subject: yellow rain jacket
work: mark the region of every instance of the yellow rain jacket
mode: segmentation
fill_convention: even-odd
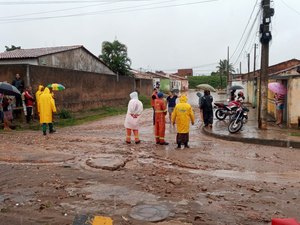
[[[50,92],[49,88],[46,87],[41,95],[40,94],[38,105],[38,109],[40,113],[40,123],[52,123],[52,113],[55,112],[56,112],[56,107],[54,101],[54,100],[51,95]]]
[[[41,90],[45,87],[43,85],[39,85],[38,90],[35,94],[36,100],[37,107],[39,103],[39,99],[40,95],[44,92]],[[39,109],[38,107],[38,111],[39,113]]]
[[[190,120],[194,125],[194,114],[191,105],[187,103],[187,97],[184,95],[179,98],[180,103],[176,104],[176,105],[172,114],[172,121],[173,125],[176,121],[177,128],[177,132],[180,133],[189,133]]]

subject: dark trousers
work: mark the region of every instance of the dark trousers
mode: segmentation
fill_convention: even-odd
[[[29,123],[31,121],[32,117],[32,113],[33,107],[26,107],[26,114],[27,112],[26,118],[26,122]]]
[[[176,142],[179,148],[180,147],[182,143],[183,144],[186,146],[188,145],[189,139],[189,133],[177,133],[176,140]]]
[[[43,123],[42,126],[43,133],[46,134],[47,128],[47,123]],[[50,133],[51,132],[53,131],[53,123],[48,123]]]
[[[155,111],[154,107],[152,107],[153,109],[153,125],[155,125]]]
[[[205,126],[207,126],[211,124],[213,124],[213,110],[205,111],[204,109],[203,114],[203,118]]]

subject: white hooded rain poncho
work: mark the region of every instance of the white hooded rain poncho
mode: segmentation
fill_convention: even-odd
[[[131,100],[129,101],[128,106],[127,114],[125,120],[124,126],[128,129],[137,130],[139,129],[139,119],[141,114],[143,110],[143,106],[142,102],[138,99],[138,93],[136,92],[132,92],[130,95]]]

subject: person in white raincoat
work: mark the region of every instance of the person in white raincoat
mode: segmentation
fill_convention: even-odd
[[[140,143],[139,135],[138,131],[139,127],[139,122],[140,116],[143,110],[143,106],[142,102],[138,99],[138,93],[136,92],[132,92],[130,95],[131,100],[129,101],[128,106],[127,114],[125,120],[124,127],[125,125],[127,135],[126,138],[126,143],[129,144],[131,143],[131,135],[132,131],[134,133],[135,143],[138,144]]]

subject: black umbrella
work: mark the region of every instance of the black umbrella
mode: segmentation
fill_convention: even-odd
[[[4,82],[0,82],[0,93],[2,94],[16,96],[21,95],[20,91],[14,86],[8,83]]]
[[[235,90],[244,89],[242,86],[238,85],[234,85],[230,87],[230,90]]]

